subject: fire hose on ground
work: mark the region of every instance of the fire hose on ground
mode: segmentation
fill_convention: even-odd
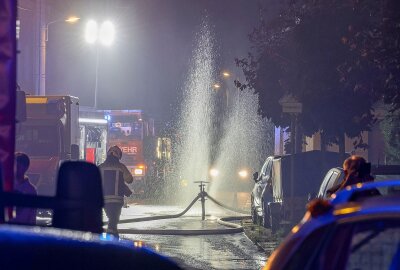
[[[243,226],[228,221],[241,220],[251,218],[247,212],[227,206],[211,197],[204,189],[207,182],[203,181],[198,181],[200,190],[199,194],[191,202],[182,212],[176,214],[155,216],[126,219],[120,221],[119,224],[133,223],[137,222],[152,221],[157,220],[179,218],[189,211],[189,210],[199,199],[202,206],[202,220],[205,221],[205,199],[208,198],[217,205],[230,211],[246,215],[239,216],[230,216],[217,219],[217,223],[228,228],[206,229],[138,229],[132,228],[122,229],[118,229],[119,234],[146,234],[169,235],[206,235],[227,234],[240,233],[244,231]],[[107,225],[107,222],[103,223]]]

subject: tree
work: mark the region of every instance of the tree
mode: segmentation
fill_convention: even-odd
[[[400,160],[400,111],[396,111],[395,113],[386,113],[384,120],[380,124],[384,137],[386,158],[385,162],[389,164],[399,164]]]
[[[361,132],[369,130],[374,123],[373,105],[382,97],[381,87],[383,82],[382,70],[375,62],[361,54],[357,48],[356,37],[359,32],[365,33],[376,27],[378,21],[369,19],[371,9],[376,1],[324,0],[304,0],[300,1],[292,1],[289,5],[285,4],[285,12],[270,22],[263,21],[250,35],[250,39],[253,45],[253,51],[245,59],[237,59],[237,65],[242,68],[246,77],[246,83],[236,82],[240,88],[253,88],[260,98],[260,110],[263,115],[269,118],[276,124],[280,126],[288,126],[288,117],[282,113],[278,100],[287,94],[291,94],[303,103],[303,111],[299,118],[299,122],[305,135],[310,135],[320,131],[327,143],[339,143],[340,150],[344,153],[344,135],[353,138],[361,138]],[[364,146],[362,140],[358,140],[358,146]]]
[[[400,2],[396,0],[381,0],[379,1],[363,1],[362,7],[365,13],[369,14],[370,27],[362,27],[354,28],[349,32],[348,43],[352,49],[358,53],[360,57],[374,64],[379,70],[379,92],[383,97],[383,101],[391,107],[390,111],[394,112],[400,109],[400,18]]]

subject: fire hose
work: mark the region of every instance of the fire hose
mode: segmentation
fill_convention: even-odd
[[[138,229],[132,228],[122,229],[118,229],[119,234],[147,234],[170,235],[204,235],[227,234],[240,233],[244,230],[242,226],[238,224],[230,222],[228,221],[241,220],[251,218],[251,216],[245,215],[238,216],[230,216],[217,219],[217,223],[228,228],[208,229]],[[137,222],[152,221],[157,220],[179,218],[189,211],[195,203],[199,200],[201,201],[202,209],[202,220],[205,220],[205,199],[208,198],[217,205],[230,211],[242,214],[248,214],[247,212],[227,206],[210,196],[204,189],[207,182],[203,181],[198,181],[200,189],[199,193],[192,201],[182,212],[175,214],[146,217],[144,217],[120,220],[119,224],[133,223]],[[107,222],[103,223],[107,225]]]

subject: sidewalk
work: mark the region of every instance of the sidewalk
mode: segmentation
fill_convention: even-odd
[[[247,219],[240,222],[244,229],[244,232],[249,239],[256,245],[266,253],[267,257],[271,255],[274,250],[276,249],[283,239],[280,235],[272,235],[270,230],[261,226],[253,224],[251,219]]]

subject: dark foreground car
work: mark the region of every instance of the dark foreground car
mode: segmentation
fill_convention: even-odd
[[[309,209],[300,223],[293,228],[291,232],[280,246],[272,255],[264,269],[355,269],[400,269],[400,195],[398,191],[400,186],[400,180],[395,181],[385,181],[354,186],[341,192],[331,201],[319,199],[310,204]],[[378,190],[380,195],[367,197],[363,195],[370,190]]]
[[[42,269],[40,270],[53,269],[69,270],[76,269],[94,270],[109,269],[182,269],[173,262],[167,258],[157,254],[146,248],[137,246],[133,242],[123,241],[119,241],[107,234],[97,234],[51,228],[31,227],[12,225],[2,225],[0,228],[0,269]]]

